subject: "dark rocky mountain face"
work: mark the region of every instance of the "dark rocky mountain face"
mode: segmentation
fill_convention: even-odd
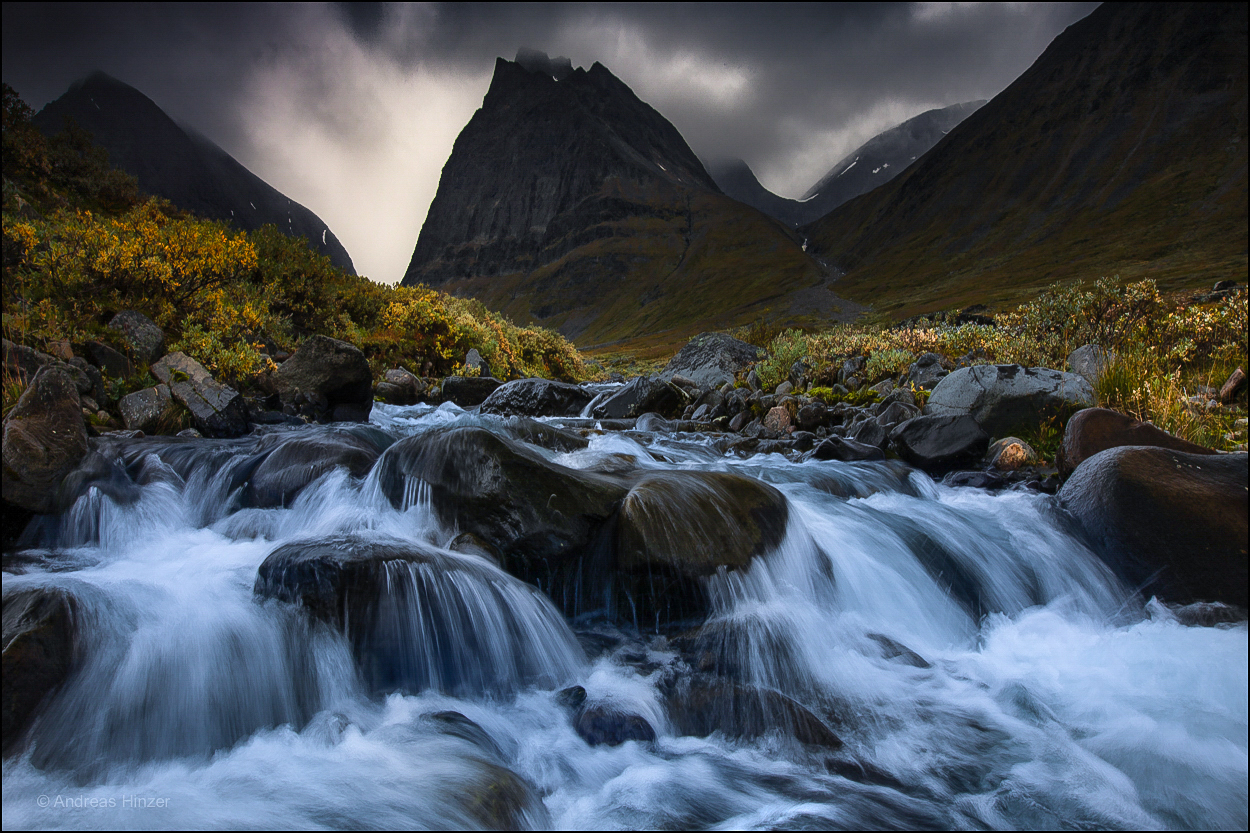
[[[1123,279],[1155,278],[1163,289],[1187,289],[1227,277],[1245,279],[1247,242],[1247,17],[1245,4],[1106,4],[1063,32],[1018,80],[956,127],[929,152],[893,181],[849,202],[803,229],[816,253],[846,271],[838,291],[903,315],[977,302],[1006,304],[1056,280],[1118,275]]]
[[[567,61],[523,50],[516,63],[500,59],[482,106],[457,138],[402,283],[421,283],[476,297],[520,320],[537,320],[586,342],[641,333],[653,328],[742,318],[750,305],[772,295],[809,286],[820,278],[820,268],[802,252],[792,235],[770,219],[722,195],[677,130],[597,62],[589,70],[568,68]]]
[[[715,160],[707,164],[708,171],[724,193],[792,226],[810,223],[846,202],[891,180],[931,149],[949,131],[986,102],[975,101],[927,111],[876,136],[846,156],[798,200],[787,199],[774,194],[761,185],[745,162],[738,159]]]
[[[93,141],[108,152],[110,163],[136,177],[142,190],[169,200],[178,207],[209,219],[233,221],[237,228],[251,231],[270,223],[286,234],[306,237],[312,246],[341,268],[354,273],[350,256],[325,223],[311,211],[270,186],[210,140],[176,123],[143,93],[99,71],[71,86],[64,95],[50,103],[33,118],[34,124],[47,135],[62,130],[68,118],[92,135]]]

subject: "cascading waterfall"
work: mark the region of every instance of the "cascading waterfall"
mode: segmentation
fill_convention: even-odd
[[[1145,604],[1072,535],[1048,496],[944,488],[896,463],[789,463],[778,456],[726,459],[699,436],[607,433],[580,450],[536,452],[566,467],[610,471],[624,460],[647,470],[728,471],[765,481],[784,493],[789,511],[783,540],[747,569],[706,579],[712,614],[698,633],[639,633],[593,616],[570,624],[544,596],[479,555],[445,549],[459,532],[436,519],[428,483],[409,478],[396,508],[371,474],[355,479],[343,468],[324,473],[283,506],[249,506],[242,484],[258,460],[237,440],[137,445],[122,454],[131,487],[88,486],[71,511],[29,532],[35,548],[5,558],[4,593],[55,588],[70,596],[81,641],[74,673],[37,713],[21,753],[4,761],[3,827],[737,827],[1243,828],[1247,827],[1247,626],[1184,627],[1159,603]],[[366,603],[340,599],[321,610],[257,595],[257,572],[272,554],[326,541],[413,548],[414,555],[380,561]],[[753,693],[775,731],[686,735],[673,692],[692,679]],[[378,406],[372,422],[395,439],[465,421],[498,432],[504,424],[443,408]],[[577,731],[578,714],[633,714],[655,729],[655,740],[590,746]],[[841,740],[824,746],[796,741],[795,714],[811,714]]]

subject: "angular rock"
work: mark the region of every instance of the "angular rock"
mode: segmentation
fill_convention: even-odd
[[[1126,446],[1109,449],[1089,457],[1076,468],[1057,495],[1060,502],[1076,520],[1097,553],[1132,584],[1171,602],[1216,601],[1247,607],[1247,453],[1196,455],[1159,447]]]
[[[864,419],[850,426],[847,432],[847,438],[861,444],[883,448],[889,437],[889,431],[874,419]]]
[[[945,377],[949,374],[948,363],[939,353],[928,352],[921,355],[910,367],[902,382],[902,387],[912,387],[922,390],[932,390]]]
[[[6,374],[27,385],[41,367],[56,361],[53,356],[26,346],[17,344],[7,339],[3,339],[3,360]]]
[[[574,727],[578,734],[591,746],[603,745],[616,746],[628,741],[650,742],[656,739],[656,732],[646,719],[639,715],[624,712],[606,705],[595,705],[581,709],[574,723]]]
[[[701,388],[719,387],[734,380],[736,375],[756,362],[763,351],[747,343],[721,333],[702,333],[690,340],[668,363],[659,376],[670,381],[674,375],[680,374],[692,380]]]
[[[780,405],[771,408],[765,416],[763,422],[765,429],[780,434],[784,434],[789,432],[793,427],[789,410],[785,407]]]
[[[901,458],[921,469],[940,472],[982,458],[988,447],[990,439],[973,418],[966,414],[949,415],[922,415],[904,422],[893,429],[889,440]]]
[[[476,348],[471,348],[466,355],[464,362],[465,368],[472,368],[477,370],[477,376],[482,377],[491,377],[494,375],[489,365]]]
[[[1092,386],[1097,384],[1098,380],[1114,358],[1114,355],[1106,351],[1098,344],[1086,344],[1073,351],[1067,358],[1068,370],[1086,379]]]
[[[148,317],[134,310],[124,310],[115,315],[108,325],[110,329],[119,331],[134,361],[140,365],[150,365],[165,353],[165,335],[159,326]]]
[[[241,436],[250,430],[246,405],[242,396],[232,388],[217,382],[199,362],[180,351],[165,356],[152,365],[151,372],[160,382],[168,385],[173,398],[189,411],[196,428],[205,436],[222,438]]]
[[[480,413],[537,416],[577,416],[593,398],[592,394],[578,385],[538,378],[510,381],[495,389],[481,404]]]
[[[375,390],[376,395],[388,403],[400,405],[411,405],[417,403],[426,389],[426,385],[421,379],[411,372],[401,368],[394,368],[386,371],[382,380]]]
[[[668,418],[677,418],[688,403],[689,397],[680,387],[657,376],[635,378],[592,409],[592,416],[599,419],[618,419],[636,417],[647,412],[656,412]]]
[[[943,379],[934,389],[925,408],[925,414],[935,416],[965,414],[972,416],[983,430],[993,435],[1002,436],[1035,428],[1045,419],[1051,417],[1063,418],[1080,409],[1095,405],[1092,387],[1083,377],[1042,367],[1026,368],[1019,365],[979,365],[956,370]]]
[[[29,587],[11,591],[6,588],[2,604],[3,647],[0,707],[4,755],[18,751],[25,731],[41,703],[62,684],[73,667],[78,639],[76,628],[77,602],[67,591],[51,587]]]
[[[1247,377],[1242,368],[1238,367],[1228,378],[1221,387],[1217,397],[1219,401],[1226,404],[1231,402],[1246,388],[1247,382]]]
[[[907,420],[919,415],[920,411],[914,406],[907,405],[900,401],[893,401],[880,408],[876,420],[878,424],[887,429]]]
[[[299,412],[320,422],[339,421],[367,421],[373,402],[372,376],[365,355],[354,345],[321,335],[313,335],[305,340],[291,357],[281,364],[278,371],[277,383],[283,404],[292,406]]]
[[[164,421],[171,421],[176,413],[176,407],[169,386],[163,383],[154,387],[141,390],[124,397],[117,403],[127,430],[139,430],[148,434],[157,433],[158,426]]]
[[[864,356],[853,356],[844,360],[838,371],[837,377],[837,381],[849,387],[848,380],[854,377],[858,379],[862,376],[868,362]],[[861,381],[854,387],[858,387],[863,382]]]
[[[1066,476],[1085,460],[1107,449],[1122,446],[1150,446],[1170,449],[1188,454],[1211,455],[1217,452],[1174,436],[1148,423],[1141,422],[1121,413],[1106,408],[1088,408],[1078,412],[1069,419],[1056,458],[1056,465],[1060,474]]]
[[[91,395],[98,404],[106,401],[106,393],[103,382],[103,378],[99,368],[89,364],[86,360],[80,357],[73,357],[68,363],[84,373],[91,383]]]
[[[80,397],[72,379],[60,366],[50,365],[39,369],[3,424],[3,499],[30,511],[41,514],[57,514],[66,508],[60,490],[62,481],[88,453],[88,443]]]
[[[104,343],[92,340],[85,345],[91,361],[106,375],[112,379],[126,379],[134,374],[134,367],[126,356]]]
[[[885,458],[884,452],[878,447],[838,437],[830,437],[820,442],[812,451],[811,457],[820,460],[837,460],[849,462],[876,460],[881,460]]]
[[[445,401],[450,401],[463,408],[473,407],[482,403],[497,389],[503,384],[499,379],[492,377],[468,377],[452,376],[444,379],[441,388],[441,395]]]

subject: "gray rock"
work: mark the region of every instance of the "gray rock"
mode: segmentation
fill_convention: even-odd
[[[692,339],[670,360],[660,375],[663,379],[672,379],[674,375],[683,375],[695,382],[701,388],[718,387],[732,382],[737,374],[757,361],[762,351],[751,345],[721,333],[702,333]]]
[[[966,414],[918,416],[895,427],[890,435],[890,441],[900,457],[912,464],[927,471],[942,471],[980,459],[987,449],[990,439],[973,418]]]
[[[910,367],[902,382],[902,387],[913,387],[924,390],[932,390],[949,373],[946,360],[939,354],[931,352],[921,355]]]
[[[886,428],[890,428],[900,423],[919,415],[920,411],[914,406],[905,404],[899,401],[893,401],[881,408],[875,420],[878,424]]]
[[[478,377],[493,377],[494,375],[489,365],[476,348],[471,348],[466,355],[464,362],[465,368],[476,368]]]
[[[60,493],[63,479],[74,469],[88,452],[88,441],[79,394],[72,379],[59,363],[40,368],[3,423],[3,499],[27,510],[41,514],[56,514],[67,508]]]
[[[134,367],[126,356],[109,346],[97,341],[92,341],[85,344],[91,360],[104,374],[113,379],[126,379],[134,374]]]
[[[1097,383],[1098,379],[1114,359],[1114,354],[1104,351],[1098,344],[1086,344],[1073,351],[1067,358],[1068,370],[1086,379],[1092,386]]]
[[[596,418],[618,419],[635,417],[647,412],[655,412],[667,417],[678,417],[688,403],[689,397],[681,388],[657,376],[635,378],[593,408],[592,415]]]
[[[355,345],[320,335],[315,335],[306,339],[292,356],[280,365],[277,376],[277,384],[283,404],[293,406],[296,411],[319,421],[367,421],[373,400],[372,376],[365,355]]]
[[[17,344],[7,339],[3,339],[3,360],[7,375],[14,377],[23,383],[28,384],[41,367],[56,361],[55,357],[51,355],[26,346]]]
[[[846,381],[852,377],[861,378],[867,362],[864,356],[853,356],[844,360],[837,374],[837,381],[845,385],[849,388],[854,389],[861,385],[862,381],[853,388]]]
[[[122,334],[122,338],[135,362],[141,365],[150,365],[165,353],[165,335],[159,326],[148,317],[134,310],[124,310],[113,317],[108,326]]]
[[[1172,602],[1217,601],[1247,607],[1247,454],[1194,455],[1163,448],[1143,446],[1119,446],[1096,454],[1081,462],[1058,493],[1058,499],[1085,532],[1095,551],[1131,583]]]
[[[754,368],[752,368],[748,373],[746,377],[746,381],[751,391],[756,392],[760,391],[762,388],[762,384]]]
[[[495,377],[471,377],[451,376],[444,379],[441,386],[441,396],[446,401],[450,401],[463,408],[473,407],[481,404],[498,388],[504,383]]]
[[[794,385],[788,380],[780,383],[776,388],[774,392],[775,395],[780,396],[789,395],[794,389]]]
[[[881,448],[874,445],[870,445],[838,437],[830,437],[818,443],[812,451],[811,457],[819,460],[862,461],[884,459],[885,455]]]
[[[141,390],[123,397],[119,402],[119,409],[127,430],[138,430],[148,433],[155,433],[163,420],[167,420],[174,415],[176,407],[169,386],[163,383],[154,387]]]
[[[393,368],[386,371],[383,376],[383,381],[379,383],[375,391],[376,395],[384,401],[392,404],[405,405],[411,405],[417,403],[426,390],[426,383],[408,370],[400,368]]]
[[[592,394],[578,385],[538,378],[516,380],[505,383],[493,390],[481,404],[480,413],[533,416],[577,416],[593,398]]]
[[[926,414],[935,416],[966,414],[971,415],[985,432],[999,436],[1030,430],[1049,417],[1064,419],[1077,410],[1094,406],[1094,393],[1088,381],[1077,375],[1040,367],[1024,368],[1019,365],[981,365],[958,369],[943,379],[932,392],[925,409]]]
[[[168,386],[174,400],[188,409],[197,429],[207,437],[234,437],[246,434],[249,429],[246,406],[243,397],[233,389],[216,381],[198,361],[179,351],[165,356],[152,365],[151,372],[159,381]]]
[[[103,378],[99,368],[89,364],[86,360],[80,357],[73,357],[68,363],[86,374],[91,383],[91,395],[98,404],[106,401],[106,393],[103,382]]]
[[[874,419],[866,419],[854,424],[848,431],[847,437],[858,443],[878,447],[884,447],[888,436],[887,430]]]

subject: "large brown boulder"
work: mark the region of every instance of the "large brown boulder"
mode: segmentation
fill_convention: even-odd
[[[1058,500],[1073,516],[1097,552],[1132,583],[1175,602],[1218,601],[1247,606],[1247,454],[1192,454],[1150,446],[1124,446],[1105,450],[1081,462],[1058,493]]]
[[[78,391],[72,378],[60,365],[49,365],[40,368],[3,424],[3,496],[5,500],[38,514],[55,514],[64,510],[60,488],[62,481],[77,465],[88,452],[88,440]]]
[[[73,596],[57,588],[29,587],[3,593],[3,651],[0,706],[4,755],[15,751],[39,705],[67,678],[73,664],[77,641],[75,628],[76,604]]]
[[[1067,423],[1061,445],[1056,456],[1056,465],[1061,475],[1067,476],[1085,460],[1107,449],[1122,446],[1150,446],[1169,449],[1189,454],[1211,455],[1217,452],[1176,437],[1148,423],[1144,423],[1124,414],[1105,408],[1089,408],[1077,412]]]
[[[372,407],[373,391],[371,371],[363,352],[349,343],[321,335],[313,335],[306,339],[292,356],[282,363],[278,372],[277,384],[283,404],[320,422],[339,421],[367,421]]]

